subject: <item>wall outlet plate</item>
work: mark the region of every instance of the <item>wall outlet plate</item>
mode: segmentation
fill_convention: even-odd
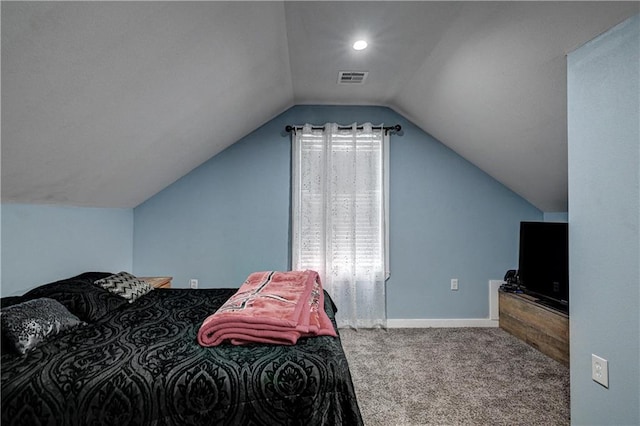
[[[193,289],[197,289],[198,287],[198,280],[196,279],[190,279],[190,288]]]
[[[452,280],[451,278],[451,290],[455,291],[458,290],[458,279],[453,278]]]
[[[608,361],[592,353],[592,379],[606,388],[610,387],[609,386],[608,377]]]

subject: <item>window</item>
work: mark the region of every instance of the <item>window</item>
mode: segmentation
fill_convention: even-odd
[[[381,126],[374,128],[369,122],[361,126],[341,127],[333,123],[320,128],[307,125],[295,133],[293,142],[292,229],[292,269],[312,269],[318,271],[325,287],[338,306],[338,324],[342,325],[371,327],[384,326],[386,321],[384,292],[387,264],[387,165],[388,138]]]

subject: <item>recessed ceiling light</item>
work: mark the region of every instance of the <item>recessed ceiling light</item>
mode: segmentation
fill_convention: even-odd
[[[366,48],[368,44],[367,43],[365,40],[357,40],[353,45],[353,49],[360,51]]]

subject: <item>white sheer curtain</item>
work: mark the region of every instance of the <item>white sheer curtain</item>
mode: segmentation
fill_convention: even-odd
[[[371,123],[365,123],[358,131],[356,123],[347,129],[330,122],[320,130],[308,124],[294,134],[292,156],[293,180],[292,187],[292,269],[314,269],[320,274],[324,286],[338,307],[337,320],[339,327],[386,327],[385,279],[387,274],[386,191],[386,175],[388,138],[383,129],[373,129]]]

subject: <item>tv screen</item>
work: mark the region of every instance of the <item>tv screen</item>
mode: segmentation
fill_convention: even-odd
[[[520,284],[526,293],[539,297],[541,302],[567,311],[569,302],[569,274],[568,251],[568,224],[552,222],[521,222],[520,227],[519,258],[519,273]]]

